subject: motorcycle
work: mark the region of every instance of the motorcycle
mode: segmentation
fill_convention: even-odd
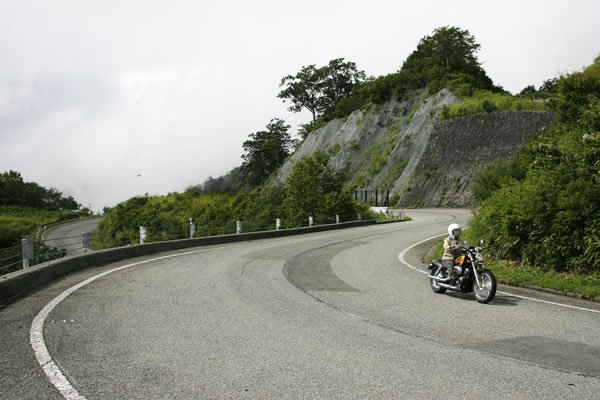
[[[496,278],[492,272],[484,267],[482,251],[483,240],[480,240],[480,247],[465,247],[461,248],[461,254],[453,260],[453,267],[454,273],[450,278],[441,260],[433,260],[427,268],[432,271],[429,276],[432,290],[436,293],[442,294],[449,290],[466,293],[473,293],[476,300],[480,303],[488,303],[495,297],[497,286]]]

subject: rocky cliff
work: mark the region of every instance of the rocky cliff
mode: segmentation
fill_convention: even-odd
[[[507,157],[514,153],[523,142],[532,136],[542,134],[552,122],[552,114],[537,112],[501,112],[463,117],[442,121],[436,119],[444,106],[458,101],[457,97],[446,89],[432,96],[428,96],[423,92],[416,92],[404,99],[390,101],[382,105],[373,105],[366,109],[356,111],[346,118],[331,121],[325,126],[311,133],[303,143],[278,172],[276,179],[283,182],[288,175],[295,161],[318,150],[329,152],[333,168],[346,172],[348,186],[359,189],[389,189],[393,204],[402,207],[471,207],[473,203],[471,191],[474,174],[496,159]]]

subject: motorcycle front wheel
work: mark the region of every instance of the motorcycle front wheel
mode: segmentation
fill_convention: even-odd
[[[478,287],[476,280],[473,280],[473,291],[475,299],[480,303],[487,303],[491,301],[494,297],[496,293],[497,285],[496,279],[491,271],[484,271],[478,274],[479,282],[481,283],[481,287]]]

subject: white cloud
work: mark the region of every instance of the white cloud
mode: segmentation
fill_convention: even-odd
[[[203,2],[190,1],[4,0],[0,5],[0,54],[4,55],[0,76],[0,171],[11,169],[21,172],[25,179],[55,188],[98,210],[138,194],[180,191],[211,176],[216,177],[241,164],[242,142],[253,132],[264,128],[272,117],[283,118],[295,128],[310,119],[309,113],[292,114],[277,96],[280,78],[310,64],[322,65],[339,56],[355,63],[369,75],[381,75],[396,71],[421,38],[442,25],[454,25],[470,30],[482,47],[479,57],[494,82],[515,93],[530,84],[538,85],[561,72],[571,72],[591,63],[600,52],[595,39],[600,36],[600,25],[595,21],[600,5],[593,1],[509,1],[494,3],[470,1],[409,3],[389,0],[305,1],[301,3],[275,0]]]

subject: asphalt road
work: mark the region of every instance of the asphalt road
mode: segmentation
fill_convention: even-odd
[[[413,221],[194,249],[128,260],[72,275],[0,311],[2,370],[0,382],[0,398],[17,399],[255,399],[598,399],[600,395],[600,304],[503,287],[490,305],[481,305],[465,294],[434,294],[418,260],[427,246],[420,241],[443,233],[450,222],[464,222],[469,214],[462,210],[409,210]],[[89,282],[66,296],[64,292],[89,278]]]
[[[95,232],[97,225],[101,220],[103,218],[89,218],[59,225],[48,230],[43,235],[44,243],[49,246],[68,250],[67,251],[67,255],[77,255],[84,254],[85,250],[82,245],[82,236],[83,232],[87,232],[91,233]]]

